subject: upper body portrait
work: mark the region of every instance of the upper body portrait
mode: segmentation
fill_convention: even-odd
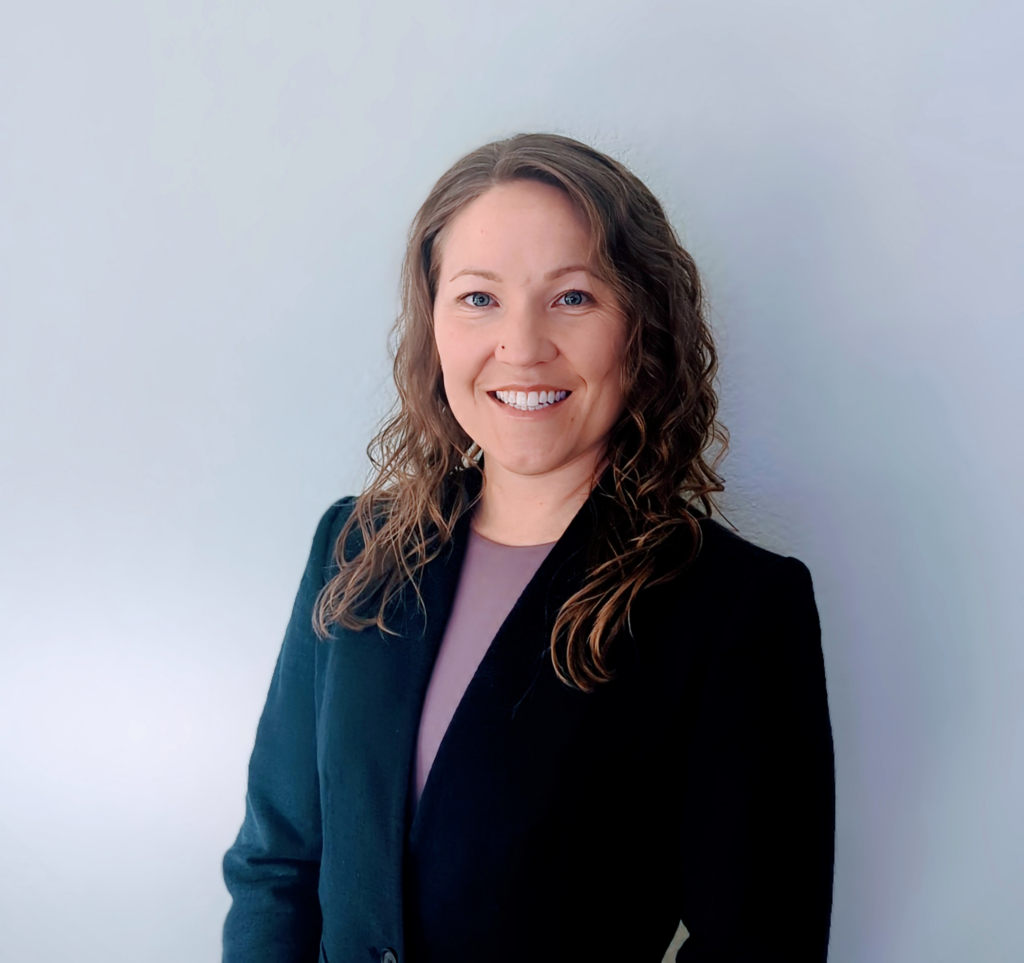
[[[396,408],[370,446],[374,475],[363,492],[336,501],[318,525],[256,734],[242,828],[223,861],[232,903],[224,928],[224,963],[460,963],[466,961],[660,963],[681,920],[688,934],[675,958],[681,963],[826,960],[831,910],[834,842],[834,759],[819,626],[810,574],[800,561],[756,546],[713,518],[725,432],[717,423],[716,354],[696,267],[651,191],[623,165],[577,140],[532,133],[489,144],[465,156],[440,178],[413,221],[402,276],[402,310],[395,327]]]

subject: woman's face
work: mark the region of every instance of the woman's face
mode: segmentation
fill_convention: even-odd
[[[452,221],[442,249],[433,328],[447,397],[456,420],[486,454],[486,465],[525,475],[541,475],[581,461],[589,468],[602,460],[609,432],[623,410],[620,371],[626,336],[624,318],[611,289],[588,262],[589,229],[563,191],[531,180],[498,185],[466,206]]]

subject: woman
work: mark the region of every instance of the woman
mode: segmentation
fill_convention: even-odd
[[[516,136],[469,153],[440,179],[414,220],[405,261],[395,364],[399,409],[370,446],[376,476],[363,495],[340,499],[320,521],[256,736],[244,823],[223,864],[233,902],[224,929],[224,961],[456,963],[460,961],[661,961],[681,919],[688,932],[677,961],[820,961],[826,958],[832,893],[834,814],[833,750],[817,615],[808,571],[801,562],[757,548],[710,519],[713,494],[723,489],[708,450],[725,450],[712,386],[717,362],[696,270],[651,192],[621,164],[572,139],[540,134]]]

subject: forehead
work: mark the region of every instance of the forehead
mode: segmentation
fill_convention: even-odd
[[[590,246],[590,232],[586,221],[566,194],[558,188],[535,181],[516,181],[495,186],[471,202],[451,220],[443,240],[441,258],[446,268],[460,269],[462,261],[486,259],[526,263],[540,263],[569,256],[586,262]]]

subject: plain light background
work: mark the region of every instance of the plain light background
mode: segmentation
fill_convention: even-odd
[[[1009,2],[608,2],[141,2],[43,3],[0,13],[0,958],[17,962],[214,963],[228,901],[219,865],[242,820],[248,752],[314,527],[329,502],[362,487],[368,440],[392,398],[387,344],[407,226],[435,179],[465,151],[512,132],[546,129],[585,139],[629,164],[662,199],[707,279],[723,358],[721,396],[732,439],[725,505],[745,536],[809,564],[820,608],[838,767],[837,869],[831,959],[835,963],[1009,963],[1024,959],[1024,739],[1021,228],[1023,139],[1020,5]]]

